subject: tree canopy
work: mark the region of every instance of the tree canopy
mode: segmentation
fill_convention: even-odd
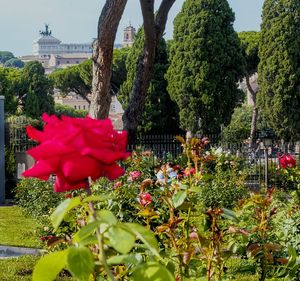
[[[13,67],[20,68],[24,67],[25,63],[24,65],[24,62],[17,58],[12,58],[8,60],[4,63],[4,67]]]
[[[74,92],[90,103],[90,94],[92,90],[92,77],[93,73],[92,68],[92,60],[86,60],[77,65],[71,66],[64,69],[58,69],[53,72],[48,76],[53,83],[54,87],[60,90],[63,95],[66,95],[71,92]],[[113,60],[111,82],[111,89],[113,94],[117,94],[121,85],[126,79],[126,68],[125,64],[129,48],[123,48],[121,49],[114,49],[113,54]]]
[[[33,118],[38,118],[43,112],[50,113],[54,112],[53,86],[46,74],[45,73],[44,69],[40,62],[33,61],[26,64],[22,71],[21,78],[22,83],[20,91],[20,97],[23,101],[24,110],[26,115]]]
[[[275,132],[279,136],[286,139],[295,138],[300,136],[300,60],[300,2],[297,0],[265,0],[263,8],[261,31],[259,52],[260,62],[258,69],[258,74],[260,89],[258,96],[258,101],[261,111],[269,125]]]
[[[116,94],[119,92],[121,86],[124,82],[126,79],[127,74],[126,67],[126,62],[128,54],[130,50],[130,48],[123,48],[119,49],[114,49],[113,54],[112,76],[111,79],[111,88],[113,93]]]
[[[5,97],[4,104],[5,109],[5,113],[10,114],[15,114],[17,110],[17,107],[18,103],[17,98],[14,93],[14,80],[10,78],[13,71],[17,77],[18,76],[17,71],[14,71],[14,69],[12,69],[0,67],[0,95],[4,96]]]
[[[3,64],[10,59],[14,58],[14,57],[13,53],[6,51],[0,51],[0,63]]]
[[[231,119],[230,123],[222,130],[222,141],[224,141],[228,143],[241,143],[247,140],[249,136],[251,128],[252,111],[252,107],[248,105],[244,104],[241,106],[236,107],[232,116]],[[257,124],[257,128],[259,131],[263,130],[267,128],[266,125],[265,121],[260,118],[258,118]]]
[[[75,109],[72,107],[65,105],[59,104],[55,104],[55,115],[59,116],[63,115],[73,117],[78,117],[83,118],[87,115],[87,111],[83,110],[79,110]]]
[[[63,95],[67,95],[71,92],[74,92],[84,99],[90,104],[90,100],[87,95],[91,93],[91,86],[92,64],[90,60],[81,64],[73,66],[63,69],[58,69],[49,75],[50,80],[53,82],[54,87],[61,91]]]
[[[259,58],[258,54],[259,46],[260,32],[254,31],[243,31],[245,32],[240,32],[239,31],[238,36],[241,42],[246,62],[245,69],[246,71],[250,76],[256,72],[257,72],[257,68],[259,63]]]
[[[222,124],[226,125],[229,121],[235,107],[242,97],[242,93],[237,87],[237,82],[244,70],[244,61],[239,39],[233,28],[234,14],[226,0],[186,0],[183,5],[181,12],[177,15],[174,21],[174,39],[170,48],[171,60],[169,69],[167,73],[167,79],[169,83],[168,90],[172,99],[177,103],[180,111],[180,123],[182,128],[193,132],[210,133],[214,133],[219,132]]]

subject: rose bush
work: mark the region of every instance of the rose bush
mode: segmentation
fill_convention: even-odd
[[[30,169],[22,173],[26,177],[35,177],[43,180],[47,180],[51,174],[56,174],[56,180],[54,190],[57,192],[62,192],[74,189],[85,188],[89,177],[94,181],[100,177],[106,177],[111,180],[116,179],[124,173],[124,169],[117,164],[116,161],[125,159],[130,155],[126,152],[127,138],[127,132],[118,132],[113,129],[112,123],[109,119],[103,120],[97,120],[89,117],[81,118],[75,118],[64,116],[60,118],[54,115],[43,114],[42,119],[46,124],[43,131],[40,131],[31,126],[27,126],[27,132],[30,138],[41,144],[27,151],[36,161],[35,165]]]
[[[50,123],[47,119],[52,117],[44,116],[47,122],[43,133],[29,127],[28,131],[44,146],[37,160],[50,165],[53,157],[61,162],[50,171],[41,169],[34,175],[40,177],[52,173],[63,174],[64,185],[77,189],[77,182],[69,179],[65,165],[70,165],[70,176],[79,178],[89,192],[75,190],[71,192],[50,217],[53,225],[53,232],[47,232],[42,237],[48,245],[55,243],[55,251],[43,257],[37,264],[33,273],[33,281],[52,281],[62,269],[66,269],[78,280],[128,280],[139,281],[149,274],[148,281],[201,280],[206,275],[208,281],[231,279],[237,274],[228,267],[228,259],[241,260],[254,246],[249,247],[249,243],[260,241],[257,225],[264,227],[263,234],[273,238],[273,234],[259,219],[276,214],[272,205],[263,210],[263,204],[271,202],[269,198],[256,194],[250,195],[248,190],[244,188],[245,177],[238,158],[206,149],[207,140],[192,139],[182,143],[187,161],[162,163],[152,155],[134,152],[126,164],[126,173],[114,182],[106,179],[115,178],[105,174],[107,167],[114,164],[118,172],[121,168],[114,161],[127,157],[122,137],[111,149],[112,138],[103,133],[103,140],[97,140],[97,145],[92,141],[86,139],[88,130],[92,130],[94,137],[102,138],[98,131],[106,130],[105,121],[92,121],[88,118],[77,120],[54,119],[56,125],[62,133],[54,136],[54,127],[48,132]],[[275,272],[283,270],[286,276],[291,271],[286,264],[267,262],[274,267],[274,271],[264,270],[271,276],[275,276]],[[284,261],[290,259],[290,254],[279,242],[280,251],[274,254],[274,261],[284,256]],[[56,148],[54,156],[46,153],[46,149],[55,145],[69,148],[62,153]],[[94,160],[102,169],[99,181],[87,183],[87,177],[96,178],[101,172],[95,173]],[[86,167],[81,171],[76,164],[67,162],[80,162],[87,154],[93,161],[84,163]],[[92,128],[86,125],[95,122],[102,123]],[[67,233],[62,231],[66,224],[70,226]],[[258,219],[249,224],[250,219],[257,215]],[[249,260],[259,257],[249,254]],[[95,153],[85,154],[88,149]],[[103,146],[109,155],[104,155]],[[253,205],[258,206],[253,214]],[[239,206],[249,206],[249,210],[243,208]],[[61,122],[69,121],[63,127]],[[45,272],[50,275],[45,280]],[[261,273],[261,281],[266,276]],[[116,132],[108,130],[113,136]],[[274,247],[269,243],[265,247]],[[68,130],[67,136],[62,132]],[[86,124],[78,125],[81,121]],[[240,215],[239,211],[247,216]]]

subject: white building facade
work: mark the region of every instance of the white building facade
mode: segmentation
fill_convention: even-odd
[[[50,29],[49,31],[49,27],[46,23],[44,31],[40,31],[40,37],[33,41],[33,55],[36,56],[41,56],[53,54],[68,54],[81,53],[92,54],[92,42],[88,43],[66,43],[62,44],[60,40],[52,36],[52,33]]]

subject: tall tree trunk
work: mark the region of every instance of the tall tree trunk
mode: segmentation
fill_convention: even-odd
[[[169,11],[176,0],[163,0],[155,17],[154,10],[154,0],[140,0],[140,3],[143,17],[145,40],[143,52],[139,58],[137,66],[137,69],[132,91],[127,108],[123,116],[124,129],[128,131],[130,139],[134,139],[137,127],[141,119],[150,82],[155,58],[155,51],[164,31]]]
[[[252,115],[251,126],[250,134],[249,139],[249,147],[251,150],[254,146],[257,127],[258,111],[256,103],[256,93],[251,86],[250,81],[250,77],[248,73],[246,76],[246,82],[247,88],[251,96],[253,103]]]
[[[108,118],[111,100],[110,88],[110,84],[112,69],[113,48],[117,29],[125,7],[127,0],[107,0],[102,10],[98,23],[98,35],[93,44],[93,57],[92,55],[93,67],[92,94],[89,113],[92,118],[101,119]]]

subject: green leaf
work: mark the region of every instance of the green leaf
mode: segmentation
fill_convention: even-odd
[[[224,208],[223,207],[223,212],[222,217],[226,218],[227,219],[231,220],[235,222],[239,222],[238,217],[237,219],[236,213],[228,209]]]
[[[173,275],[168,271],[166,267],[156,262],[150,262],[143,264],[136,267],[133,273],[133,281],[142,281],[140,280],[147,281],[175,281],[175,279]]]
[[[183,204],[184,200],[185,200],[187,195],[185,191],[178,191],[177,193],[173,195],[172,199],[174,207],[177,208],[181,205]]]
[[[108,238],[111,245],[115,250],[123,254],[127,254],[132,248],[134,246],[135,240],[135,235],[134,235],[126,229],[122,228],[121,226],[115,225],[111,227],[110,227],[106,233],[105,232],[105,237],[107,237]]]
[[[95,195],[91,195],[93,196],[89,196],[83,199],[82,202],[86,203],[87,202],[99,202],[104,201],[108,199],[108,196],[103,196]]]
[[[289,258],[288,262],[287,267],[293,267],[296,263],[297,257],[297,253],[294,247],[290,246],[288,246],[288,250]]]
[[[86,247],[81,246],[77,247],[72,246],[69,249],[67,257],[67,266],[72,275],[76,278],[81,281],[88,281],[89,279],[90,274],[94,272],[94,268],[95,264],[94,261],[93,256],[90,250]]]
[[[175,273],[176,267],[176,266],[173,262],[169,261],[166,266],[166,267],[170,273],[171,272],[173,275]]]
[[[56,277],[59,273],[66,265],[66,260],[68,252],[68,250],[63,250],[65,251],[54,252],[44,256],[38,261],[35,267],[33,272],[32,279],[34,281],[52,281],[56,279]]]
[[[82,227],[78,232],[74,234],[73,238],[73,242],[75,243],[79,243],[86,238],[92,234],[93,234],[97,227],[99,227],[100,223],[101,222],[96,221],[94,222],[92,222]]]
[[[202,189],[200,185],[193,185],[189,190],[190,192],[199,193],[200,193]]]
[[[84,246],[96,244],[98,243],[98,239],[97,239],[96,235],[92,235],[92,236],[85,237],[85,238],[81,240],[79,244],[82,246]]]
[[[79,197],[75,197],[73,198],[69,198],[62,202],[56,209],[52,214],[50,217],[51,220],[55,230],[57,229],[60,224],[63,220],[67,212],[69,211],[80,204],[81,204],[81,201]]]
[[[129,231],[135,235],[137,239],[141,240],[150,251],[157,257],[161,259],[160,255],[159,254],[159,249],[157,241],[154,235],[151,231],[140,225],[135,223],[124,223],[123,225],[127,227]]]
[[[142,255],[137,253],[137,254],[124,255],[120,255],[111,257],[107,260],[107,263],[110,265],[130,264],[134,264],[135,265],[141,262],[143,259]]]
[[[109,225],[114,225],[118,223],[118,221],[114,214],[111,211],[107,210],[102,210],[98,212],[97,211],[97,216],[100,220],[105,222]]]

